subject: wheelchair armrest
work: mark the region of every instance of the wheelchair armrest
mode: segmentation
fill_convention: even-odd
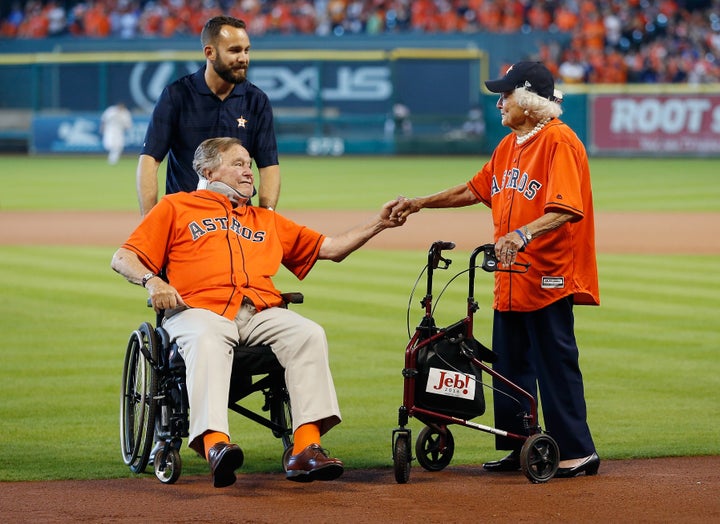
[[[281,296],[285,304],[302,304],[304,301],[304,295],[300,292],[290,292],[286,293],[282,293]],[[147,307],[153,308],[152,303],[150,298],[147,298]]]
[[[285,304],[302,304],[304,301],[304,295],[299,292],[290,292],[286,293],[282,293],[281,296]]]

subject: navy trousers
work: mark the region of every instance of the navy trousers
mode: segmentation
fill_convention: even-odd
[[[583,381],[578,362],[578,349],[574,333],[573,297],[566,297],[542,309],[531,312],[494,312],[492,348],[498,355],[498,360],[492,368],[537,398],[538,388],[540,394],[545,431],[555,439],[559,447],[561,460],[584,457],[593,453],[595,448],[587,422]],[[529,403],[497,380],[493,380],[495,426],[499,429],[519,434],[528,434],[522,423],[522,414],[529,411]],[[520,449],[522,442],[511,438],[496,436],[496,450]]]

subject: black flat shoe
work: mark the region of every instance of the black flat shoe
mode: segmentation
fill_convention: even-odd
[[[500,460],[487,462],[482,465],[484,469],[491,472],[497,472],[516,471],[520,470],[519,450],[514,450],[508,455]]]
[[[599,457],[596,452],[593,453],[577,466],[570,468],[559,468],[553,477],[558,478],[570,478],[575,477],[584,472],[588,476],[596,475],[598,472],[600,461]]]

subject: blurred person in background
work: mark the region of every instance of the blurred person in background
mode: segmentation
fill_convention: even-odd
[[[102,135],[103,148],[108,152],[108,156],[107,160],[110,165],[115,165],[119,160],[125,147],[125,133],[131,129],[133,124],[132,117],[130,112],[122,102],[108,107],[101,115],[100,128]]]

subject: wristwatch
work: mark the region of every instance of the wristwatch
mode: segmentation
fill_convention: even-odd
[[[157,275],[153,273],[146,273],[142,278],[141,283],[143,287],[146,287],[147,282],[151,279],[158,276],[159,275]]]
[[[524,235],[525,235],[527,245],[528,244],[529,244],[533,237],[532,233],[529,230],[527,226],[523,226],[522,230]]]

